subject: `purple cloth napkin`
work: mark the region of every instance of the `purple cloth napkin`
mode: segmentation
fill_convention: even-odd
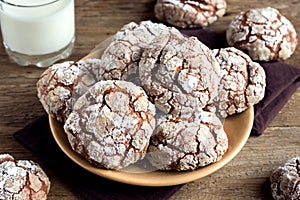
[[[271,62],[267,63],[260,63],[265,70],[267,76],[266,83],[267,84],[265,92],[265,96],[263,100],[256,105],[254,107],[255,112],[253,128],[252,129],[251,134],[257,136],[261,135],[264,131],[287,102],[300,85],[300,69],[281,62]]]
[[[140,200],[163,200],[167,199],[180,189],[181,185],[165,187],[145,187],[122,184],[96,176],[81,168],[71,161],[60,149],[55,142],[50,131],[47,115],[44,115],[14,134],[14,137],[22,144],[38,156],[47,168],[55,172],[55,175],[78,191],[84,198],[91,200],[105,199]],[[267,75],[267,85],[265,97],[260,103],[255,106],[255,118],[252,131],[252,135],[259,135],[263,133],[266,128],[300,85],[300,69],[280,62],[270,62],[268,63],[261,63],[265,70]],[[183,34],[195,36],[210,48],[220,48],[228,46],[225,39],[225,35],[216,33],[207,29],[190,29],[188,30],[182,30]]]

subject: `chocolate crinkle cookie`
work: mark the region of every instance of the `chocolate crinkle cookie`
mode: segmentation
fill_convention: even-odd
[[[7,154],[0,154],[0,199],[7,200],[46,200],[50,189],[50,182],[46,174],[38,164],[32,161],[28,160],[15,160],[11,155]]]
[[[79,97],[88,90],[88,88],[100,80],[98,76],[99,72],[100,60],[98,59],[87,59],[85,60],[81,60],[77,62],[70,61],[66,61],[62,63],[55,64],[46,69],[39,79],[37,83],[37,94],[40,101],[42,105],[46,112],[54,118],[61,122],[64,122],[72,110],[73,105],[77,99]]]
[[[154,10],[155,17],[162,21],[178,27],[185,28],[205,27],[214,22],[220,17],[221,17],[226,13],[227,4],[225,0],[157,0]]]
[[[124,80],[128,81],[133,82],[138,85],[140,84],[137,73],[138,63],[142,54],[144,48],[151,44],[154,39],[164,43],[170,34],[182,35],[176,28],[168,27],[160,23],[154,23],[150,21],[143,21],[139,23],[132,22],[125,25],[113,37],[112,41],[104,51],[101,57],[101,65],[99,77],[104,80]]]
[[[221,122],[214,113],[203,111],[193,113],[193,116],[189,118],[176,117],[169,115],[164,115],[159,118],[157,122],[157,127],[152,135],[148,151],[147,157],[151,164],[161,170],[178,170],[176,171],[193,170],[205,166],[220,160],[228,148],[228,139]]]
[[[121,169],[140,160],[145,156],[148,146],[150,137],[155,127],[155,106],[149,101],[147,96],[143,89],[130,82],[119,80],[103,80],[94,85],[83,95],[77,100],[71,113],[65,123],[64,129],[68,136],[68,139],[73,149],[91,163],[91,164],[109,169]]]
[[[214,49],[212,51],[220,65],[221,70],[220,75],[221,79],[219,85],[219,90],[218,95],[212,103],[206,106],[206,109],[216,113],[219,117],[224,118],[228,116],[236,113],[240,113],[244,111],[250,106],[257,104],[264,97],[266,84],[266,75],[264,70],[259,63],[253,62],[249,56],[241,51],[233,47],[227,47],[229,48]]]
[[[276,200],[299,200],[300,198],[300,157],[294,157],[286,162],[285,164],[274,171],[272,173],[270,177],[272,197]]]
[[[153,44],[144,50],[142,57],[139,63],[139,74],[141,81],[143,87],[147,93],[151,101],[154,102],[158,109],[167,114],[188,115],[195,111],[201,111],[205,106],[209,102],[217,95],[218,89],[220,67],[216,59],[209,48],[207,47],[196,38],[194,37],[187,38],[174,36],[169,38],[168,42],[164,44],[157,42],[153,42]]]
[[[254,60],[261,61],[284,60],[290,57],[293,53],[298,43],[297,35],[294,27],[291,22],[274,8],[268,7],[264,8],[260,8],[247,10],[240,13],[233,19],[228,28],[226,33],[227,39],[228,44],[246,52]]]

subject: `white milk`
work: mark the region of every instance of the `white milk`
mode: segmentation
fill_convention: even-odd
[[[1,25],[3,41],[6,47],[11,51],[27,55],[40,55],[49,54],[60,50],[64,48],[74,40],[75,29],[74,14],[74,0],[61,0],[57,1],[41,0],[7,0],[5,4],[1,2],[2,6],[0,20],[1,18]],[[8,3],[23,5],[24,6],[13,6]],[[37,4],[38,2],[39,6],[32,6]]]

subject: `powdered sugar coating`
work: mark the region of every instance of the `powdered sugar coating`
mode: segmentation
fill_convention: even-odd
[[[112,41],[109,45],[105,50],[101,57],[101,69],[99,77],[105,80],[125,80],[133,82],[139,85],[139,82],[137,72],[137,66],[144,48],[151,44],[154,39],[156,40],[160,39],[160,42],[164,42],[165,39],[168,38],[171,33],[181,35],[181,34],[178,30],[174,28],[168,27],[160,23],[154,23],[150,21],[143,21],[138,24],[134,22],[129,23],[123,26],[120,31],[116,33]]]
[[[166,115],[158,119],[157,126],[153,135],[149,147],[147,157],[154,166],[161,170],[193,170],[202,167],[220,160],[228,148],[228,139],[226,134],[223,129],[223,126],[221,122],[214,113],[203,111],[201,112],[193,113],[193,117],[189,118],[174,117]]]
[[[187,38],[183,37],[177,37],[173,35],[166,44],[153,42],[152,46],[145,49],[139,64],[139,75],[144,88],[151,100],[159,109],[165,113],[188,115],[194,111],[201,111],[207,103],[211,101],[217,94],[219,79],[219,71],[220,66],[211,52],[206,46],[194,37]]]
[[[0,157],[0,199],[28,200],[46,200],[50,189],[50,182],[47,176],[40,166],[36,163],[32,161],[26,160],[15,160],[11,155],[7,154],[1,154]]]
[[[292,200],[296,200],[300,199],[300,157],[294,157],[286,162],[283,166],[277,167],[279,168],[274,171],[273,171],[270,177],[272,197],[276,200],[286,200],[284,199]]]
[[[121,169],[136,162],[144,157],[148,146],[150,137],[155,127],[155,107],[148,99],[147,95],[141,87],[137,86],[130,82],[117,80],[104,80],[97,83],[93,86],[83,95],[78,99],[74,106],[74,109],[66,121],[64,129],[68,136],[69,141],[73,149],[94,165],[110,169]]]
[[[185,28],[191,28],[208,26],[210,24],[216,21],[218,18],[223,16],[226,12],[227,4],[225,0],[183,0],[157,0],[154,10],[155,17],[164,22],[167,22],[178,27]]]
[[[77,62],[70,61],[66,61],[62,63],[52,65],[51,67],[47,68],[41,76],[37,83],[37,87],[38,97],[43,106],[47,113],[61,122],[65,121],[72,109],[73,105],[79,96],[80,96],[87,91],[89,87],[99,81],[98,72],[99,74],[100,59],[88,59],[86,60],[81,60]]]
[[[257,104],[264,97],[266,84],[266,75],[264,69],[257,63],[252,61],[250,57],[246,54],[239,50],[233,47],[227,47],[229,48],[214,49],[212,51],[220,65],[221,71],[221,78],[219,86],[219,93],[217,97],[214,102],[205,108],[209,110],[217,113],[218,117],[225,118],[229,115],[232,115],[236,113],[240,113],[246,110],[250,106]]]
[[[226,32],[228,44],[242,50],[246,51],[253,60],[263,61],[278,60],[284,60],[290,57],[293,53],[298,43],[297,34],[294,27],[291,22],[274,8],[268,7],[264,8],[251,9],[240,13],[232,20]]]

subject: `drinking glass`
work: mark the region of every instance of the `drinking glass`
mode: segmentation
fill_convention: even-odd
[[[33,65],[40,67],[46,67],[61,59],[68,57],[72,52],[75,40],[75,27],[74,0],[0,0],[0,11],[1,29],[4,48],[11,60],[22,66]]]

